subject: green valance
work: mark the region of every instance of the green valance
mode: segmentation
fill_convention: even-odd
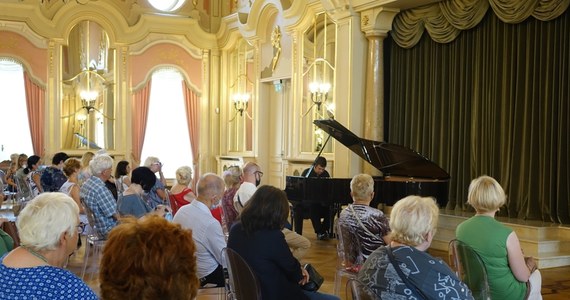
[[[405,48],[410,48],[418,43],[425,29],[433,40],[440,43],[448,43],[452,41],[460,34],[461,30],[465,30],[475,27],[484,17],[490,6],[501,21],[512,24],[519,23],[531,16],[542,21],[553,20],[562,14],[570,4],[570,0],[446,0],[437,3],[403,11],[398,14],[393,23],[392,37],[399,46]]]

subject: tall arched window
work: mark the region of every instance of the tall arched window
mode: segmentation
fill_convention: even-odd
[[[26,105],[25,91],[23,71],[23,67],[20,63],[8,58],[0,58],[0,90],[3,94],[0,98],[0,112],[2,112],[0,120],[0,161],[8,160],[11,153],[24,153],[28,155],[34,154],[33,149]]]
[[[192,167],[192,155],[188,130],[187,117],[185,112],[183,92],[183,79],[180,72],[171,68],[156,70],[152,76],[147,124],[144,142],[142,149],[142,163],[149,156],[154,156],[159,158],[163,164],[163,172],[166,178],[175,178],[175,172],[177,168],[185,165]]]

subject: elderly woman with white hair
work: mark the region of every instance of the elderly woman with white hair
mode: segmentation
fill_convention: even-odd
[[[100,236],[106,237],[110,230],[117,225],[117,221],[119,217],[116,200],[110,190],[106,187],[105,183],[112,175],[113,160],[108,154],[98,154],[89,163],[92,176],[91,175],[81,187],[80,192],[80,196],[83,200],[86,206],[94,215],[95,226]]]
[[[357,270],[366,258],[375,250],[380,246],[387,245],[390,241],[389,237],[390,229],[388,220],[382,211],[369,206],[374,196],[374,180],[369,174],[358,174],[353,177],[350,183],[351,193],[353,203],[348,205],[340,214],[338,221],[339,229],[347,235],[342,237],[342,243],[358,243],[361,247],[354,247],[354,244],[350,245],[339,245],[344,252],[345,250],[345,256],[351,257],[351,263],[357,264],[351,267]]]
[[[429,248],[436,231],[439,210],[433,198],[414,196],[408,196],[395,203],[390,216],[391,240],[390,245],[380,247],[371,254],[363,265],[357,276],[358,280],[368,286],[376,295],[380,299],[421,299],[473,299],[471,292],[468,288],[442,260],[433,257],[425,251]]]
[[[147,197],[147,202],[152,209],[156,208],[159,205],[165,204],[165,201],[168,200],[166,196],[165,188],[167,183],[162,171],[162,167],[163,165],[157,157],[150,156],[145,159],[144,166],[149,168],[153,173],[159,173],[159,177],[152,189],[148,192]]]
[[[0,265],[0,299],[98,299],[95,294],[79,277],[62,268],[69,256],[75,251],[79,234],[79,208],[73,199],[62,193],[43,193],[27,204],[20,213],[16,223],[21,241],[21,246],[2,257]]]

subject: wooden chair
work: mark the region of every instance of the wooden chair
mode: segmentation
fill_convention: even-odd
[[[449,260],[458,277],[468,286],[476,300],[490,300],[491,296],[485,264],[476,251],[466,244],[456,239],[450,241],[448,249],[449,251]]]

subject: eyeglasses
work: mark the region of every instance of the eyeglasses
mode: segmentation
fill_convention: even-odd
[[[259,171],[255,171],[254,174],[254,175],[258,175],[260,178],[263,177],[263,172]]]
[[[84,232],[85,228],[85,224],[81,224],[77,225],[77,231],[80,235],[81,234]]]
[[[153,165],[163,166],[161,165],[163,164],[159,161],[152,164]]]

